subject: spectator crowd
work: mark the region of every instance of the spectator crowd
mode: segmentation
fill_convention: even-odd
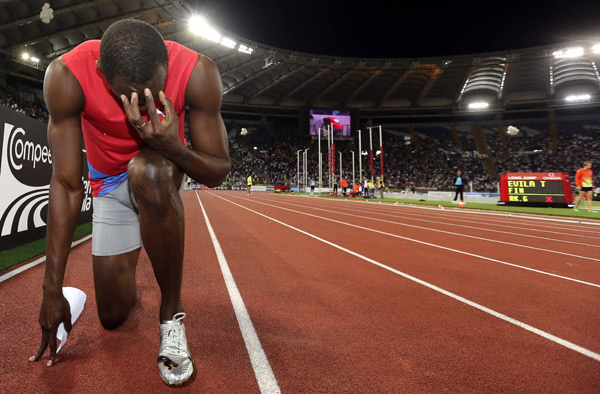
[[[18,92],[7,88],[2,88],[0,91],[0,105],[4,106],[33,118],[48,123],[48,113],[43,103],[40,102],[31,95],[27,95],[30,99],[28,100],[24,99]]]
[[[472,139],[463,139],[464,151],[460,151],[454,140],[446,135],[419,135],[420,147],[416,146],[412,137],[384,133],[384,179],[387,188],[402,190],[432,189],[443,190],[453,190],[452,182],[457,170],[461,170],[468,182],[467,191],[472,187],[473,191],[494,192],[498,191],[498,179],[492,179],[485,169]],[[488,133],[485,140],[498,173],[509,172],[569,172],[572,178],[585,159],[600,165],[600,127],[591,126],[574,132],[561,130],[558,134],[558,150],[553,152],[551,133],[545,132],[528,133],[522,132],[515,136],[507,136],[508,142],[505,150],[497,133]],[[232,161],[232,170],[225,182],[229,185],[244,185],[248,175],[252,174],[254,184],[297,184],[298,154],[300,150],[300,168],[303,168],[302,153],[307,148],[307,184],[313,179],[318,180],[318,168],[317,141],[292,135],[274,135],[258,128],[255,132],[243,136],[235,132],[229,134],[230,150]],[[370,176],[370,160],[365,139],[362,145],[363,152],[361,156],[356,141],[352,140],[335,141],[335,178],[339,177],[339,152],[342,152],[343,177],[351,184],[352,178],[352,158],[351,151],[355,151],[355,177],[357,184],[363,176]],[[0,104],[13,110],[44,122],[48,122],[48,114],[43,104],[30,95],[29,100],[24,99],[18,92],[3,88],[0,92]],[[327,145],[324,139],[321,146],[323,157],[323,184],[328,184],[328,170]],[[380,174],[380,159],[374,151],[374,175]],[[362,161],[362,176],[358,173],[360,157]]]

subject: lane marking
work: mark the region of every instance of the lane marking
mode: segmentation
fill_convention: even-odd
[[[245,201],[251,201],[260,204],[265,205],[284,210],[328,221],[377,233],[429,246],[469,256],[478,258],[521,269],[541,274],[590,286],[600,288],[600,284],[592,283],[543,271],[532,268],[511,263],[459,250],[439,245],[402,236],[348,223],[311,214],[257,201],[250,199],[234,196]],[[213,192],[212,195],[216,195]]]
[[[5,274],[0,276],[0,283],[25,271],[46,261],[46,254],[37,259]],[[72,248],[90,239],[91,239],[92,235],[90,234],[76,241],[72,242],[71,247]]]
[[[532,246],[513,243],[506,241],[497,240],[443,230],[425,227],[399,222],[365,216],[337,211],[332,211],[333,207],[329,209],[313,207],[315,206],[297,204],[286,202],[282,202],[280,203],[285,204],[333,213],[341,215],[345,215],[360,218],[377,221],[420,229],[430,231],[439,232],[461,237],[465,237],[492,242],[505,244],[520,247],[538,250],[553,253],[562,254],[568,256],[591,260],[600,262],[600,259],[588,257],[557,251]],[[543,239],[561,242],[571,243],[582,246],[586,246],[600,248],[600,245],[595,245],[579,243],[571,241],[563,241],[546,238]],[[448,224],[450,225],[460,227],[465,227],[478,230],[486,230],[473,227],[465,226],[454,224]],[[413,220],[435,223],[437,222],[422,219],[410,219]],[[496,230],[487,230],[490,231],[499,232],[509,234],[509,233]],[[269,201],[274,201],[271,199],[265,199]],[[521,236],[523,234],[515,234]]]
[[[448,207],[449,209],[445,210],[443,216],[452,215],[475,215],[496,216],[513,219],[526,219],[515,223],[539,227],[547,228],[547,225],[542,224],[530,223],[533,221],[548,221],[564,223],[572,226],[568,227],[562,226],[561,229],[567,229],[573,231],[596,234],[596,229],[582,229],[580,225],[600,226],[600,221],[595,221],[591,220],[585,221],[564,219],[530,216],[508,213],[498,213],[478,211]],[[376,205],[393,209],[402,208],[431,211],[441,214],[440,210],[436,207],[432,206],[418,206],[405,203],[400,203],[400,205],[394,205],[390,203],[376,204],[368,200],[362,201],[350,198],[339,200],[329,198],[313,197],[312,199],[327,202],[344,201],[353,203],[373,206]],[[283,195],[283,197],[294,198],[303,198],[310,199],[308,196],[291,195]],[[491,218],[488,218],[491,223],[503,223],[503,221]],[[530,229],[534,231],[543,231],[533,228]],[[412,213],[421,216],[423,215],[419,213]]]
[[[542,337],[583,355],[600,362],[600,354],[594,352],[590,350],[537,328],[481,305],[456,294],[388,266],[358,253],[350,250],[312,234],[271,217],[236,203],[213,193],[208,193],[211,195],[277,223],[324,243],[344,252],[384,269],[417,283],[488,314]]]
[[[311,200],[326,202],[344,201],[369,206],[378,206],[384,208],[389,208],[394,209],[401,208],[405,208],[417,210],[423,210],[434,211],[433,213],[438,214],[448,220],[447,214],[454,215],[466,214],[498,216],[511,219],[516,218],[522,218],[534,220],[564,221],[575,226],[571,227],[560,227],[566,230],[593,234],[597,234],[596,229],[585,230],[578,226],[579,224],[595,226],[600,226],[600,222],[577,221],[561,219],[543,218],[534,218],[509,214],[501,214],[486,212],[475,212],[464,210],[448,208],[443,215],[437,207],[421,207],[404,204],[396,206],[389,203],[377,204],[367,201],[356,201],[352,199],[337,200],[326,198],[312,198]],[[532,231],[545,232],[555,234],[561,234],[570,236],[583,237],[595,239],[600,239],[600,237],[594,237],[560,232],[543,230],[537,228],[529,227],[527,229]],[[504,223],[503,221],[491,219],[486,224],[491,226],[506,227],[515,227],[513,226],[494,224],[495,223]],[[549,227],[540,224],[530,223],[524,221],[517,223],[537,227]],[[294,198],[300,198],[311,199],[309,196],[298,196],[280,195],[277,197]],[[461,222],[469,221],[462,219],[448,219]],[[424,214],[411,212],[412,215],[416,215],[420,217]]]
[[[379,215],[395,218],[405,218],[410,220],[440,224],[484,231],[500,233],[546,240],[593,247],[600,248],[600,244],[597,245],[559,239],[544,237],[520,233],[476,227],[453,223],[430,220],[419,218],[424,215],[412,216],[406,216],[397,215],[393,212],[378,210],[369,210],[369,212]],[[557,232],[543,231],[556,234],[579,237],[590,238],[596,240],[600,240],[600,237],[592,237],[588,236],[567,234]],[[339,209],[345,209],[354,212],[351,208],[342,207],[344,204],[331,204]],[[449,219],[444,217],[444,220],[448,220],[454,222],[466,222],[473,223],[469,221],[457,219]],[[283,201],[276,198],[260,197],[265,200],[274,201]],[[482,224],[498,227],[499,225],[483,223]],[[289,202],[283,202],[287,204],[303,206]],[[505,225],[504,227],[514,228],[514,226]],[[307,207],[313,207],[313,205],[303,205]],[[380,206],[378,204],[372,207],[375,208]],[[532,231],[541,231],[535,229]],[[362,212],[366,212],[366,210],[362,210]],[[323,206],[323,204],[318,205]]]
[[[221,270],[245,344],[249,355],[250,359],[261,393],[276,394],[281,392],[269,362],[261,344],[243,300],[231,272],[219,242],[213,229],[203,205],[197,192],[195,192],[205,220],[219,263]]]

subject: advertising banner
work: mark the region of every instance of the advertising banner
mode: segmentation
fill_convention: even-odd
[[[0,105],[0,251],[9,249],[27,243],[45,236],[49,193],[49,185],[52,172],[52,156],[48,145],[46,124]],[[89,185],[87,162],[85,152],[82,148],[83,162],[82,178],[84,186],[84,196],[79,223],[91,222],[92,206],[91,189]]]

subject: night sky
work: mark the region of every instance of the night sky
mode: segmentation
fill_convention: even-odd
[[[396,0],[343,1],[335,0],[274,1],[258,0],[186,0],[217,27],[254,41],[288,50],[336,56],[367,57],[417,57],[455,55],[506,50],[553,44],[578,39],[600,39],[600,0],[547,2],[522,0],[513,2],[489,1],[458,1]]]

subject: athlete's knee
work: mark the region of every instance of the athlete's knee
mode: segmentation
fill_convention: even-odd
[[[117,328],[123,324],[127,319],[131,310],[136,303],[135,286],[133,288],[122,294],[118,293],[111,296],[104,294],[97,294],[96,297],[98,316],[102,325],[105,329],[112,330]]]
[[[108,330],[112,330],[116,329],[122,325],[127,319],[129,314],[129,308],[125,311],[116,312],[112,311],[110,312],[98,310],[99,319],[103,327]]]
[[[177,189],[175,186],[176,182],[175,178],[179,176],[179,171],[174,164],[156,151],[149,149],[143,149],[128,163],[128,175],[130,186],[135,197],[138,202],[162,205],[168,202],[170,194],[175,193]]]

